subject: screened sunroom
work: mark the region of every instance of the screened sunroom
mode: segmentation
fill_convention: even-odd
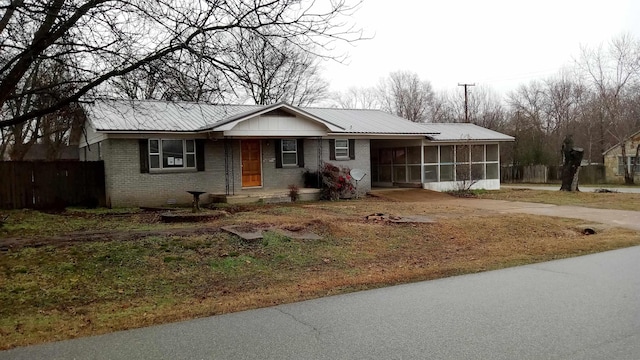
[[[389,140],[371,140],[371,149],[372,185],[382,187],[420,187],[433,190],[444,191],[464,188],[487,189],[500,189],[500,141],[513,141],[512,137],[470,124],[430,124],[425,126],[440,130],[438,135],[417,139]]]

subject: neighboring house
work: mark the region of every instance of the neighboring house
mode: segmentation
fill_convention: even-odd
[[[279,191],[286,195],[289,184],[303,187],[303,172],[316,172],[324,161],[362,171],[367,174],[357,185],[360,192],[369,191],[372,186],[418,186],[438,190],[454,189],[458,180],[468,181],[472,177],[476,188],[499,189],[499,143],[505,141],[513,141],[512,137],[470,124],[418,124],[378,110],[353,110],[318,108],[301,108],[282,103],[268,106],[256,105],[223,105],[154,101],[97,100],[85,106],[87,114],[86,135],[80,145],[80,160],[104,160],[107,203],[111,206],[153,206],[171,203],[187,203],[192,200],[187,190],[199,190],[214,195],[237,196]]]
[[[604,158],[606,183],[624,183],[624,168],[626,166],[630,174],[631,172],[631,167],[634,162],[637,148],[640,143],[640,130],[630,136],[625,142],[626,148],[625,147],[626,156],[628,161],[624,161],[622,154],[622,148],[620,144],[615,145],[603,153]],[[640,181],[640,164],[635,169],[634,181]]]

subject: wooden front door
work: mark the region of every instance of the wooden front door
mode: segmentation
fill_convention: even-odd
[[[254,187],[262,185],[261,172],[261,144],[260,140],[241,140],[242,182],[242,187]]]

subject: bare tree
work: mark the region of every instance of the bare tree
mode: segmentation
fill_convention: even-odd
[[[82,112],[76,104],[71,104],[57,110],[17,124],[9,126],[4,128],[2,150],[11,160],[22,160],[35,143],[43,144],[45,151],[42,155],[49,159],[56,159],[63,148],[70,143],[78,140],[84,118]],[[39,109],[45,108],[75,90],[74,83],[68,80],[73,76],[70,72],[68,64],[63,61],[68,59],[59,58],[55,61],[44,59],[39,60],[21,85],[22,89],[33,88],[45,88],[53,84],[67,82],[66,86],[60,86],[50,90],[30,94],[24,97],[14,98],[7,101],[2,109],[2,117],[13,117]]]
[[[425,80],[421,80],[416,73],[405,71],[398,71],[390,74],[388,78],[382,80],[378,88],[379,95],[383,110],[387,111],[414,122],[422,122],[427,121],[433,101],[434,94],[430,82]]]
[[[27,98],[34,94],[55,91],[70,84],[74,84],[74,91],[41,108],[15,114],[3,113],[0,126],[16,125],[61,109],[87,95],[99,95],[108,90],[104,85],[108,81],[171,55],[181,59],[183,54],[191,54],[207,60],[224,76],[233,76],[241,70],[232,62],[234,45],[241,30],[269,39],[291,39],[303,51],[326,49],[333,40],[354,41],[362,38],[361,31],[355,31],[347,17],[357,8],[342,0],[319,4],[308,0],[233,0],[229,1],[209,0],[183,1],[179,0],[5,0],[0,4],[0,108],[5,108],[8,101]],[[26,80],[41,59],[55,60],[61,57],[69,57],[74,77],[57,83],[36,87],[24,87]]]
[[[208,62],[191,56],[187,59],[175,59],[172,55],[164,59],[151,62],[129,73],[110,81],[109,85],[113,88],[113,96],[118,98],[133,99],[153,99],[175,101],[208,102],[224,102],[225,98],[231,94],[229,83],[222,78],[216,67]]]
[[[458,101],[458,96],[452,91],[440,91],[435,94],[433,100],[430,118],[432,122],[443,123],[462,122],[464,119],[464,105]],[[459,117],[461,113],[463,117]]]
[[[547,164],[557,164],[558,157],[553,150],[546,143],[547,138],[544,128],[544,112],[545,94],[543,84],[538,81],[533,81],[529,84],[520,86],[517,90],[510,93],[507,100],[512,112],[511,130],[508,132],[516,138],[516,142],[514,146],[514,154],[513,159],[515,163],[522,165]]]
[[[633,184],[634,180],[629,171],[628,160],[626,153],[626,142],[633,129],[634,121],[625,116],[628,112],[627,105],[631,97],[632,91],[639,81],[640,69],[640,43],[630,35],[622,35],[609,42],[607,49],[601,46],[594,49],[583,47],[577,64],[590,83],[597,96],[598,105],[602,108],[600,122],[600,137],[601,153],[609,144],[606,137],[613,138],[613,142],[621,146],[623,159],[628,166],[624,166],[625,183]]]
[[[271,39],[250,34],[245,34],[239,37],[236,61],[238,69],[232,81],[241,86],[249,97],[257,104],[265,105],[280,102],[285,102],[298,106],[307,106],[323,99],[327,96],[328,83],[320,77],[319,59],[316,55],[304,51],[288,39]]]
[[[377,91],[376,89],[371,87],[367,88],[362,88],[352,87],[341,93],[334,94],[333,99],[337,107],[345,109],[380,109],[381,107]]]

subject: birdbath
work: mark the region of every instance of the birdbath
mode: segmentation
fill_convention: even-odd
[[[189,193],[193,196],[193,206],[192,211],[193,213],[200,212],[199,201],[199,196],[202,194],[207,193],[203,191],[186,191]]]

